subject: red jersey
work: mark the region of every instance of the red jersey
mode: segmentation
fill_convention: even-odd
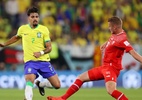
[[[115,68],[120,70],[122,69],[122,65],[121,63],[123,54],[125,53],[123,52],[128,52],[133,49],[133,48],[127,40],[127,37],[125,32],[123,30],[121,33],[117,34],[112,34],[107,43],[104,54],[103,63],[104,64],[109,64],[111,66],[115,67]]]

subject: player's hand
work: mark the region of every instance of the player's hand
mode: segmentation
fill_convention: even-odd
[[[100,45],[100,50],[103,52],[105,48],[105,46],[103,44],[101,47]]]
[[[106,42],[100,46],[100,50],[103,52],[107,44],[107,42]]]
[[[39,52],[34,52],[33,55],[35,58],[39,58],[41,55],[41,53]]]
[[[0,43],[0,47],[4,47],[5,45]]]

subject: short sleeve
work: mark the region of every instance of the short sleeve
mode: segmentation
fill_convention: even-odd
[[[48,28],[45,27],[44,36],[44,41],[46,42],[50,41],[50,33],[48,29]]]
[[[17,36],[22,37],[22,26],[20,27],[19,28],[17,32]]]
[[[125,49],[126,52],[130,52],[128,51],[133,50],[133,48],[130,43],[126,40],[122,40],[122,42],[121,40],[117,46],[121,48]]]

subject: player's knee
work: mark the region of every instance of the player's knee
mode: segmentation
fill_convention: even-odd
[[[109,95],[110,94],[111,95],[112,94],[115,89],[116,91],[116,86],[115,82],[109,81],[107,82],[106,83],[106,89]]]
[[[59,84],[58,82],[54,87],[55,89],[59,89],[61,86],[60,82]]]
[[[56,86],[53,88],[58,89],[60,88],[60,86]]]

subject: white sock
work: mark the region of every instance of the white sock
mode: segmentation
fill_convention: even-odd
[[[25,91],[25,96],[26,100],[32,100],[33,96],[33,92],[32,87],[33,89],[33,84],[31,82],[27,82],[26,84]]]
[[[53,87],[49,81],[43,81],[45,82],[40,82],[39,86],[42,87],[53,88]]]

